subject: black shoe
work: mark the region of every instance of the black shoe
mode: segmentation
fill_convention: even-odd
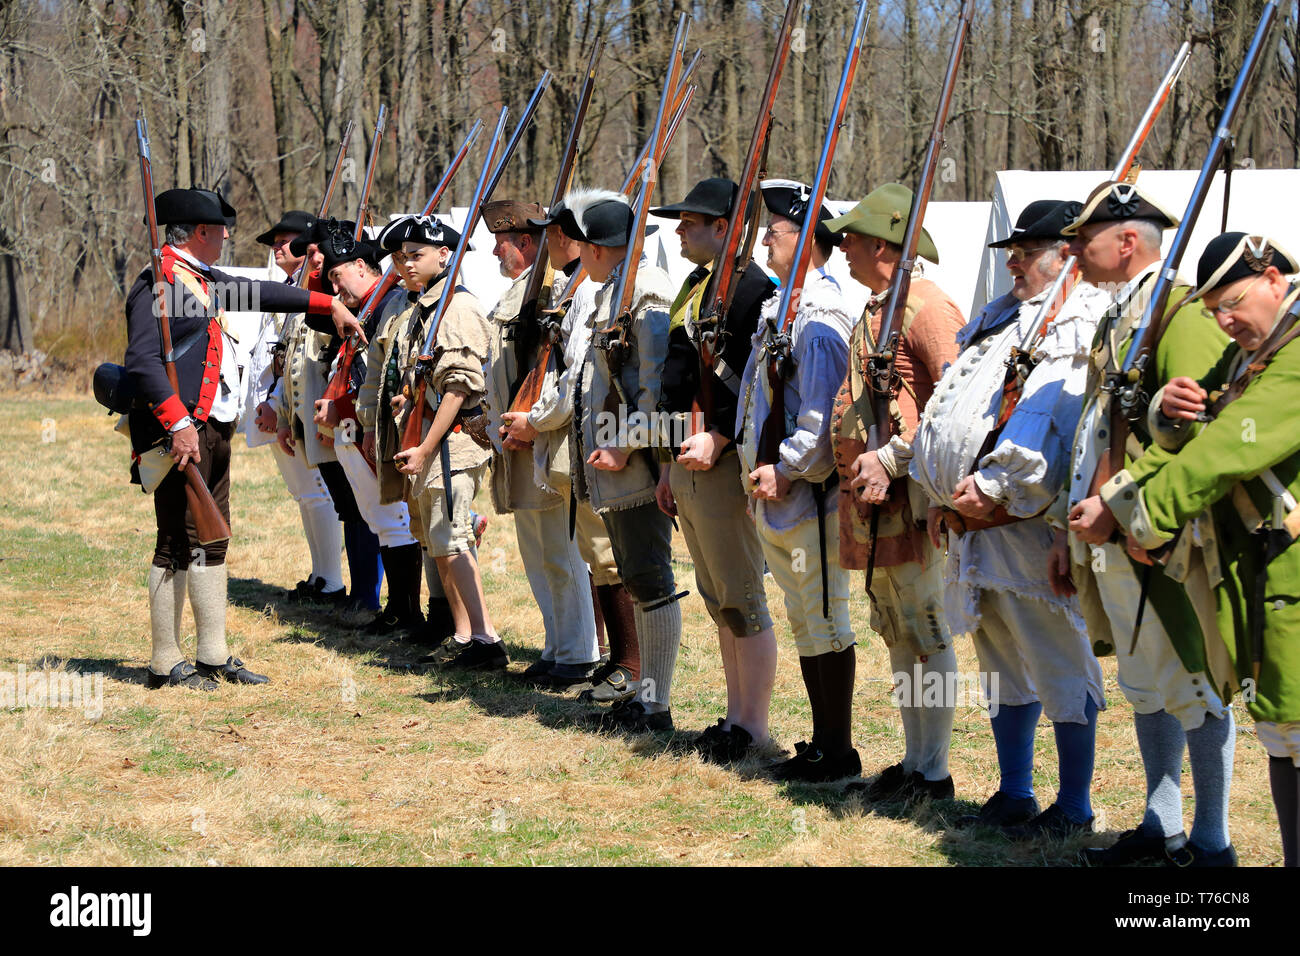
[[[180,686],[205,691],[215,691],[218,686],[215,681],[199,673],[194,666],[187,661],[181,661],[173,667],[168,675],[158,675],[148,668],[146,672],[146,684],[149,689],[158,689],[168,686]]]
[[[1034,797],[1012,798],[999,789],[983,806],[978,814],[959,817],[955,822],[956,828],[962,829],[975,826],[988,827],[1003,827],[1025,824],[1039,816],[1039,805]]]
[[[404,628],[404,618],[387,606],[373,617],[373,619],[360,628],[362,634],[373,636],[388,635]]]
[[[420,657],[418,664],[439,667],[447,666],[474,643],[472,640],[465,642],[458,641],[454,636],[448,636],[441,642],[431,654]]]
[[[575,664],[553,664],[549,672],[543,680],[544,683],[553,687],[566,689],[578,685],[590,686],[590,680],[599,666],[597,662]]]
[[[1172,851],[1165,851],[1165,866],[1182,868],[1195,867],[1216,867],[1225,868],[1238,866],[1238,858],[1234,846],[1230,844],[1223,850],[1213,852],[1205,851],[1189,840],[1181,847]]]
[[[459,670],[505,670],[511,663],[503,641],[488,643],[472,639],[469,647],[464,649],[447,665],[448,669]]]
[[[617,703],[630,701],[635,697],[641,682],[632,678],[630,671],[620,665],[610,663],[590,677],[592,687],[580,691],[579,700],[601,703]]]
[[[774,780],[796,782],[826,782],[859,775],[861,771],[860,758],[856,750],[852,749],[838,758],[827,757],[819,747],[805,744],[801,747],[796,743],[796,756],[771,768],[770,773]]]
[[[742,727],[734,725],[728,730],[722,731],[720,727],[710,728],[700,735],[694,745],[703,760],[717,764],[729,764],[741,761],[748,755],[754,742],[751,734]],[[701,747],[701,739],[715,730],[705,745]]]
[[[703,755],[709,751],[721,740],[729,734],[729,730],[722,727],[725,722],[725,717],[717,720],[715,724],[700,732],[691,745],[696,751]]]
[[[1054,803],[1047,809],[1023,825],[1004,827],[1003,834],[1011,840],[1030,840],[1044,838],[1056,838],[1063,839],[1092,832],[1093,816],[1082,822],[1072,821],[1058,804]]]
[[[544,682],[556,663],[552,660],[540,659],[527,667],[524,671],[510,675],[524,682],[537,683]]]
[[[920,771],[914,771],[911,775],[909,786],[909,799],[914,800],[928,799],[935,800],[945,800],[952,799],[955,795],[955,787],[951,775],[936,781],[927,780]]]
[[[599,717],[598,726],[601,731],[614,731],[630,734],[665,732],[672,732],[674,728],[670,710],[652,713],[648,712],[640,701],[632,701],[621,706],[613,708]]]
[[[1080,860],[1084,865],[1094,867],[1112,867],[1144,862],[1164,862],[1169,846],[1181,847],[1186,841],[1185,832],[1166,838],[1157,831],[1140,826],[1123,832],[1113,845],[1105,848],[1088,847],[1080,850]]]
[[[215,680],[223,680],[229,683],[256,685],[269,683],[269,678],[263,675],[257,674],[245,669],[242,660],[230,656],[224,664],[211,665],[196,661],[196,670],[203,677]]]
[[[905,771],[902,762],[885,768],[872,782],[859,781],[848,784],[845,791],[846,795],[860,793],[865,801],[880,802],[890,800],[906,800],[910,794],[912,775]]]

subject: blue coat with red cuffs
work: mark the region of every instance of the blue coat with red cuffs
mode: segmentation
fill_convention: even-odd
[[[186,414],[198,422],[206,421],[219,386],[224,340],[217,317],[226,307],[267,312],[307,312],[307,325],[322,332],[335,331],[330,316],[332,297],[278,282],[243,279],[212,269],[199,267],[176,256],[170,246],[163,246],[162,255],[170,333],[174,351],[195,335],[192,345],[175,359],[180,395],[173,390],[165,371],[152,268],[143,271],[130,289],[126,301],[128,341],[124,362],[137,398],[128,418],[133,454],[137,456],[162,440]],[[194,293],[194,287],[209,300],[206,304]],[[138,483],[138,473],[133,465],[132,480]]]

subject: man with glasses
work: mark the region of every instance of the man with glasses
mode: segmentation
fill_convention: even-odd
[[[1117,654],[1119,686],[1134,709],[1135,730],[1146,773],[1146,808],[1142,820],[1110,847],[1084,850],[1084,861],[1091,865],[1117,865],[1148,860],[1223,866],[1235,860],[1228,837],[1227,810],[1235,735],[1231,712],[1209,675],[1214,647],[1220,642],[1205,579],[1160,571],[1141,573],[1127,554],[1109,502],[1127,502],[1136,493],[1130,481],[1102,500],[1093,481],[1100,463],[1109,450],[1111,393],[1099,390],[1107,374],[1121,369],[1134,327],[1145,310],[1161,261],[1161,233],[1178,221],[1138,185],[1107,182],[1094,191],[1077,218],[1064,230],[1084,278],[1115,296],[1094,338],[1082,412],[1074,437],[1067,487],[1054,508],[1057,530],[1049,573],[1060,593],[1076,592],[1097,652]],[[1174,377],[1201,377],[1223,353],[1227,337],[1193,304],[1187,303],[1188,284],[1177,283],[1170,295],[1164,330],[1142,387],[1149,396]],[[1136,421],[1125,450],[1126,473],[1139,482],[1172,454],[1154,443],[1145,422]],[[1185,748],[1190,757],[1196,806],[1190,839],[1182,830],[1181,767]],[[1137,634],[1133,634],[1145,588],[1146,605]],[[1070,423],[1061,418],[1057,429],[1068,435]]]
[[[1109,299],[1086,281],[1076,284],[1054,316],[1044,301],[1069,257],[1061,230],[1080,208],[1078,203],[1042,199],[1024,208],[1009,236],[989,245],[1007,249],[1012,290],[990,304],[957,334],[960,353],[937,386],[915,435],[910,473],[940,507],[948,532],[949,561],[945,607],[951,633],[971,633],[984,679],[1001,778],[997,790],[977,815],[957,822],[1002,827],[1010,837],[1063,836],[1089,827],[1093,815],[1090,804],[1097,712],[1104,702],[1102,676],[1073,597],[1053,592],[1046,571],[1054,534],[1043,516],[1062,486],[1070,452],[1052,424],[1058,409],[1081,406],[1090,342]],[[1033,788],[1034,738],[1042,713],[1054,724],[1060,783],[1056,801],[1040,815]],[[1035,358],[1017,402],[1003,425],[1007,363],[1014,349],[1024,346]],[[927,524],[934,545],[940,547],[940,523],[932,512]],[[906,675],[913,700],[922,694],[913,675]]]
[[[1300,347],[1296,345],[1295,306],[1300,290],[1286,277],[1300,270],[1295,259],[1268,237],[1233,232],[1212,239],[1199,260],[1197,293],[1232,341],[1212,370],[1199,380],[1176,376],[1152,399],[1147,420],[1157,441],[1178,454],[1140,483],[1140,493],[1127,510],[1116,503],[1116,514],[1129,530],[1130,552],[1145,564],[1157,557],[1173,572],[1186,565],[1189,549],[1180,545],[1201,531],[1208,565],[1213,558],[1220,571],[1214,590],[1217,618],[1228,643],[1218,648],[1232,683],[1240,683],[1259,739],[1269,754],[1269,778],[1288,868],[1300,865],[1300,663],[1296,607],[1300,584],[1300,549],[1292,548],[1300,458],[1291,408],[1295,400]],[[1180,862],[1213,864],[1213,858],[1200,843],[1194,830]],[[1205,541],[1203,531],[1213,528],[1214,541]],[[1232,863],[1231,847],[1218,862]]]

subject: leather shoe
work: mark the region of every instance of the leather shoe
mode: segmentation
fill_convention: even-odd
[[[1039,815],[1039,805],[1034,797],[1012,798],[999,789],[981,808],[978,814],[959,817],[955,822],[955,826],[960,829],[976,826],[993,827],[1005,827],[1028,823]]]
[[[1239,861],[1234,847],[1230,844],[1223,850],[1212,852],[1204,850],[1189,840],[1181,847],[1172,851],[1167,850],[1165,854],[1165,865],[1178,868],[1199,867],[1236,867]]]
[[[219,679],[231,683],[255,685],[268,683],[270,679],[263,675],[257,674],[245,669],[242,660],[230,656],[224,664],[212,665],[201,662],[196,662],[196,671],[203,677],[215,680]]]
[[[217,689],[217,683],[198,671],[187,661],[183,660],[174,666],[168,675],[159,675],[147,668],[146,684],[149,689],[157,689],[167,686],[181,686],[204,691],[213,691]]]
[[[1090,847],[1080,850],[1080,861],[1085,865],[1095,867],[1105,867],[1120,866],[1143,862],[1164,861],[1171,846],[1180,848],[1186,841],[1185,833],[1181,832],[1167,839],[1157,831],[1140,826],[1123,832],[1113,845],[1105,848]]]

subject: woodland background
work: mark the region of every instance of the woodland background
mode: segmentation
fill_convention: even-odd
[[[490,121],[503,102],[518,114],[544,68],[557,75],[500,191],[547,201],[592,38],[603,25],[607,43],[576,174],[587,185],[617,186],[650,130],[678,11],[692,14],[690,50],[703,49],[695,102],[662,173],[660,197],[676,198],[704,175],[738,175],[784,7],[782,0],[695,2],[664,0],[96,0],[81,3],[0,0],[0,351],[43,351],[72,366],[119,356],[124,335],[120,298],[147,259],[133,122],[141,109],[150,123],[156,189],[194,185],[220,189],[240,212],[229,261],[261,260],[253,237],[288,208],[316,209],[345,123],[356,123],[349,151],[354,172],[333,208],[354,209],[378,106],[386,103],[391,113],[371,202],[376,219],[421,205],[475,118]],[[997,170],[1109,168],[1182,38],[1203,37],[1142,155],[1147,168],[1196,167],[1261,12],[1264,0],[979,0],[949,123],[936,200],[983,200]],[[872,17],[829,189],[835,198],[858,198],[880,182],[913,182],[924,151],[960,0],[883,0],[872,4]],[[780,95],[768,171],[806,180],[813,174],[856,5],[849,0],[805,4]],[[1297,0],[1283,0],[1259,82],[1239,129],[1235,162],[1263,168],[1300,166]],[[475,176],[461,175],[444,207],[466,203]]]

